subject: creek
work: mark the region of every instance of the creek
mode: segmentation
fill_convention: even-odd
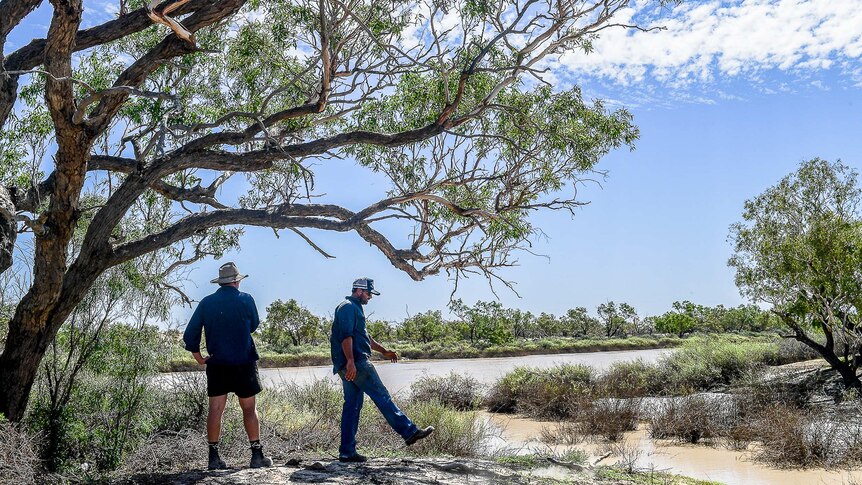
[[[615,362],[641,359],[645,362],[656,362],[661,356],[671,353],[672,349],[649,349],[643,350],[597,352],[489,358],[424,360],[402,360],[397,363],[383,362],[374,362],[381,379],[393,395],[409,393],[410,385],[422,376],[442,377],[453,371],[460,374],[469,374],[483,384],[490,385],[507,373],[520,366],[540,368],[549,368],[559,364],[581,364],[590,366],[600,371],[605,369]],[[260,369],[260,375],[266,385],[276,385],[287,382],[305,383],[320,379],[331,379],[333,383],[340,385],[340,381],[337,376],[333,376],[331,366],[315,366],[311,367],[269,368]]]
[[[754,461],[752,452],[693,445],[684,445],[650,438],[648,430],[643,425],[636,431],[627,433],[623,441],[625,453],[635,468],[679,474],[706,480],[712,480],[731,485],[815,485],[862,484],[862,472],[817,469],[795,470],[774,469]],[[518,366],[548,368],[560,364],[586,364],[601,371],[616,362],[640,359],[652,363],[673,350],[667,349],[642,350],[563,354],[492,358],[401,361],[397,363],[374,363],[382,380],[393,394],[409,394],[411,383],[423,376],[444,376],[452,372],[471,375],[482,384],[489,385]],[[565,447],[547,445],[541,441],[542,429],[555,424],[515,416],[483,412],[481,417],[497,430],[488,447],[494,450],[510,449],[522,453],[556,451],[564,451]],[[320,379],[329,379],[337,385],[339,381],[328,366],[260,369],[261,376],[267,386],[286,382],[305,383]],[[576,445],[594,460],[606,453],[606,445],[596,444]],[[601,463],[612,464],[620,458],[612,455]]]

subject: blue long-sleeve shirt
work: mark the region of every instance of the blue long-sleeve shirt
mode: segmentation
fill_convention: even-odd
[[[367,360],[371,354],[371,342],[366,329],[366,320],[361,303],[350,295],[336,308],[330,340],[331,346],[331,356],[333,364],[333,373],[338,373],[347,363],[347,359],[341,346],[342,341],[349,337],[353,338],[352,344],[353,356],[356,363]]]
[[[207,349],[210,356],[208,363],[226,365],[237,365],[257,361],[259,357],[251,334],[256,330],[260,323],[256,305],[251,295],[241,292],[233,286],[222,286],[214,293],[206,297],[199,303],[186,328],[183,337],[185,349],[191,352],[200,352],[201,330],[205,332]]]

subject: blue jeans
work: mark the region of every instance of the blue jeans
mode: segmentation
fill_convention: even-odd
[[[344,400],[341,423],[341,442],[339,450],[339,457],[349,457],[356,454],[356,434],[358,429],[360,412],[362,407],[365,393],[373,401],[393,430],[405,439],[413,435],[418,429],[414,423],[402,412],[392,400],[388,391],[380,379],[373,365],[368,360],[355,363],[357,371],[355,379],[351,382],[345,379],[346,368],[339,371],[343,386]]]

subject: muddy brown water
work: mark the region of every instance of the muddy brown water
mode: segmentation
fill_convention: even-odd
[[[775,469],[754,461],[751,452],[733,450],[694,445],[680,445],[670,441],[651,439],[645,426],[641,426],[637,431],[627,433],[621,443],[629,450],[625,453],[634,461],[634,467],[641,470],[652,470],[684,475],[704,480],[710,480],[732,485],[819,485],[862,484],[862,471],[831,470],[817,469],[793,470]],[[553,427],[554,423],[542,422],[522,417],[492,413],[482,413],[483,417],[496,427],[498,434],[493,438],[492,446],[516,451],[520,453],[541,452],[561,452],[571,447],[563,446],[549,446],[541,441],[542,428]],[[589,454],[591,462],[597,460],[608,452],[606,445],[586,444],[573,446]],[[600,462],[605,465],[621,461],[619,455],[613,455]]]

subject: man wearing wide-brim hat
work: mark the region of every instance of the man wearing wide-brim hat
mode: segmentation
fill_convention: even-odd
[[[207,434],[209,445],[209,470],[226,468],[225,462],[220,459],[218,448],[222,419],[228,393],[236,393],[242,410],[244,426],[249,439],[252,454],[250,466],[256,468],[272,465],[272,459],[264,457],[260,441],[260,427],[256,407],[256,395],[262,390],[257,367],[258,356],[252,334],[260,324],[255,302],[251,295],[239,291],[240,281],[249,275],[241,275],[235,263],[229,262],[219,267],[219,276],[210,282],[220,286],[217,291],[203,299],[198,305],[183,335],[186,350],[190,351],[199,364],[206,365],[208,403]],[[200,347],[202,329],[206,336],[207,357],[201,356]]]
[[[380,379],[375,368],[369,360],[372,350],[379,352],[394,363],[399,358],[396,352],[387,349],[373,339],[367,332],[365,315],[362,306],[366,305],[374,295],[381,295],[374,287],[374,281],[369,278],[359,278],[353,282],[351,295],[339,304],[335,311],[330,340],[334,374],[338,374],[342,382],[344,397],[341,421],[341,441],[339,449],[339,462],[364,462],[368,459],[356,451],[356,436],[358,429],[360,413],[365,394],[372,400],[393,430],[403,438],[407,447],[427,437],[434,431],[434,427],[418,428],[399,408],[392,400],[390,393]]]

